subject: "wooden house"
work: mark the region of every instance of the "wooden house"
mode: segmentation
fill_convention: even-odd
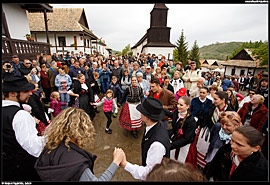
[[[204,71],[212,71],[216,69],[220,69],[224,68],[221,64],[225,62],[226,61],[219,61],[215,59],[204,59],[206,60],[200,61],[201,65],[201,69]]]
[[[255,58],[255,57],[256,56],[252,55],[252,51],[248,49],[242,49],[240,52],[235,55],[232,59],[222,63],[223,66],[225,66],[225,75],[233,75],[235,74],[239,76],[243,74],[247,74],[250,72],[254,75],[258,74],[259,71],[266,71],[266,70],[268,67],[268,65],[262,66],[260,66],[260,60]]]
[[[48,13],[48,30],[50,45],[51,52],[54,53],[65,54],[67,51],[77,53],[81,52],[89,54],[94,54],[94,51],[99,52],[94,46],[92,42],[98,40],[98,37],[91,31],[83,8],[54,8],[53,13]],[[32,34],[33,34],[36,41],[45,41],[45,36],[44,19],[42,19],[42,14],[38,13],[29,13],[27,14],[30,24],[30,29]]]
[[[50,51],[49,44],[46,39],[38,42],[31,39],[29,24],[30,24],[28,20],[26,11],[33,13],[38,12],[42,16],[43,22],[42,26],[46,32],[47,28],[45,22],[44,24],[44,19],[46,19],[47,13],[53,11],[53,7],[48,4],[34,4],[12,3],[3,3],[2,6],[2,61],[8,61],[12,59],[12,55],[18,55],[21,61],[26,58],[31,59],[37,59],[38,54],[43,53],[49,55]],[[26,37],[29,36],[29,38]]]
[[[111,49],[106,45],[104,40],[92,40],[93,47],[92,49],[95,54],[98,53],[104,55],[106,57],[110,55],[111,53],[112,55],[112,49]]]

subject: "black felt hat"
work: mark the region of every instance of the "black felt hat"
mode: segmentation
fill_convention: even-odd
[[[5,92],[15,92],[26,91],[35,89],[35,85],[31,83],[30,84],[26,78],[27,77],[21,76],[9,76],[5,78],[4,79],[2,86],[2,91]]]
[[[164,118],[165,114],[162,103],[157,99],[152,97],[148,97],[140,104],[135,108],[145,116],[153,120],[162,120]]]

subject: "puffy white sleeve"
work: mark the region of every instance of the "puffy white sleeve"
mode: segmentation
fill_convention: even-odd
[[[165,147],[161,143],[156,141],[157,142],[152,143],[147,153],[146,166],[140,166],[136,164],[132,164],[128,162],[127,163],[124,169],[130,173],[135,179],[145,180],[148,174],[156,164],[160,164],[164,155],[165,155],[166,151]]]
[[[42,136],[38,136],[37,134],[38,132],[36,128],[36,123],[34,119],[31,115],[31,114],[23,110],[19,110],[15,115],[13,119],[12,125],[14,130],[17,141],[22,147],[25,150],[31,155],[38,158],[42,151],[45,144],[45,138]]]

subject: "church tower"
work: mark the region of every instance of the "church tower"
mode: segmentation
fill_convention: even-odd
[[[147,31],[147,32],[140,40],[140,41],[131,48],[134,54],[139,53],[152,54],[165,56],[167,58],[172,58],[173,48],[174,50],[175,45],[171,44],[170,41],[170,27],[167,27],[167,21],[168,9],[165,4],[166,3],[155,3],[154,7],[150,13],[151,18],[150,19],[150,27]]]
[[[150,14],[151,14],[151,18],[150,27],[147,31],[148,38],[147,42],[147,46],[174,46],[170,43],[169,38],[170,40],[170,29],[172,28],[167,27],[167,15],[168,9],[165,5],[165,3],[156,3],[153,9]]]

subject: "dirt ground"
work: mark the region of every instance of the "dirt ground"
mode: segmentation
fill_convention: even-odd
[[[97,114],[93,121],[94,126],[96,131],[95,142],[93,149],[91,149],[91,153],[97,155],[97,158],[95,162],[94,171],[95,175],[98,177],[108,168],[112,161],[113,155],[114,147],[119,147],[123,149],[126,155],[128,161],[132,163],[132,164],[136,164],[141,165],[141,142],[143,133],[145,129],[144,125],[138,134],[139,138],[135,139],[131,134],[131,132],[124,129],[119,125],[119,120],[118,120],[121,109],[118,112],[117,118],[112,118],[112,123],[110,127],[112,130],[112,134],[106,134],[105,129],[107,120],[102,110],[103,106],[98,107],[98,109],[101,112]],[[131,174],[124,170],[120,166],[113,176],[112,181],[140,181],[133,178]],[[244,97],[247,96],[247,91],[240,91],[239,93],[243,95]]]
[[[131,164],[136,164],[141,165],[141,142],[143,133],[145,129],[144,125],[138,134],[139,138],[135,139],[132,135],[131,132],[126,130],[119,125],[119,117],[121,109],[120,108],[118,113],[117,118],[112,117],[112,122],[110,127],[112,130],[112,134],[106,134],[105,129],[107,120],[102,109],[103,105],[97,108],[101,112],[97,114],[93,121],[94,126],[96,131],[95,142],[93,149],[91,149],[91,153],[97,155],[97,158],[94,165],[94,173],[97,178],[108,168],[111,163],[113,159],[113,155],[114,147],[119,147],[123,149],[127,157],[127,161],[133,163]],[[112,181],[139,181],[134,179],[131,174],[124,170],[120,166],[113,176]]]

